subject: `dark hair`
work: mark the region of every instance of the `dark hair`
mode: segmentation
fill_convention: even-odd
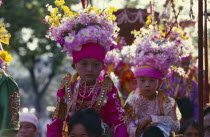
[[[192,103],[189,98],[183,98],[179,99],[176,99],[177,104],[180,111],[182,115],[182,118],[192,118],[193,116],[194,111],[194,107]]]
[[[193,120],[189,120],[184,123],[183,124],[180,129],[179,133],[182,134],[184,134],[187,128],[191,126],[198,130],[199,130],[199,125],[197,121]]]
[[[89,135],[93,135],[97,137],[101,136],[103,132],[103,130],[101,124],[101,120],[97,112],[93,109],[88,109],[84,110],[75,112],[71,118],[69,123],[68,126],[68,131],[70,132],[75,124],[81,124],[85,127],[86,131],[88,134]]]
[[[204,116],[208,114],[209,112],[210,114],[210,106],[208,107],[204,110]]]
[[[164,137],[164,135],[162,131],[161,131],[159,127],[153,126],[152,126],[149,128],[144,132],[142,137]]]

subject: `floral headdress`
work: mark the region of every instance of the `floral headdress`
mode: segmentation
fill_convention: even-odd
[[[131,79],[133,78],[130,73],[132,73],[131,70],[132,62],[130,62],[130,55],[132,48],[132,46],[123,46],[122,49],[114,49],[106,53],[105,63],[108,67],[108,71],[113,71],[114,73],[121,81]],[[111,65],[111,69],[110,67]]]
[[[151,14],[147,18],[146,25],[138,31],[135,30],[131,32],[135,35],[135,40],[133,45],[136,45],[136,50],[134,54],[133,55],[132,61],[135,65],[135,69],[139,69],[137,68],[144,66],[149,66],[158,70],[159,70],[162,76],[160,77],[164,78],[168,73],[170,69],[173,69],[178,68],[178,62],[182,59],[180,58],[185,57],[189,55],[192,51],[192,44],[188,39],[185,32],[180,28],[178,27],[174,27],[173,23],[172,26],[157,25],[157,22],[153,22],[152,20],[153,18]]]
[[[9,64],[13,59],[11,55],[6,51],[4,51],[1,43],[8,45],[9,45],[9,40],[11,36],[10,35],[6,29],[5,28],[4,24],[0,24],[0,64],[1,68],[7,69],[5,68],[7,68],[7,64]]]
[[[82,45],[88,42],[91,42],[96,43],[102,46],[107,51],[109,51],[117,36],[119,29],[114,21],[116,18],[112,13],[117,9],[113,7],[109,7],[108,9],[103,10],[97,9],[93,7],[86,7],[85,9],[81,10],[77,13],[71,11],[68,7],[64,5],[65,1],[63,0],[56,0],[54,4],[60,8],[52,8],[52,6],[48,5],[47,4],[48,10],[49,12],[50,10],[50,17],[48,14],[45,18],[44,22],[46,22],[51,25],[49,29],[49,33],[48,37],[56,41],[62,45],[62,49],[63,51],[67,51],[68,55],[71,56],[73,51],[78,51],[81,49]]]

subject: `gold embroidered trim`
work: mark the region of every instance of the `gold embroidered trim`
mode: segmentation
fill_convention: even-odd
[[[133,120],[135,121],[135,116],[136,118],[134,110],[132,106],[130,104],[126,103],[126,106],[125,104],[124,108],[126,115],[126,117],[128,116]],[[126,119],[127,119],[128,118],[126,118]]]
[[[64,103],[64,99],[61,99],[57,104],[56,108],[52,116],[53,119],[58,118],[64,121],[65,119],[66,112],[67,110],[67,106],[65,102]]]
[[[10,112],[12,116],[11,121],[10,119],[10,124],[13,124],[15,129],[17,129],[19,126],[19,116],[20,104],[20,100],[19,96],[17,92],[14,92],[13,94],[9,96],[10,102]]]
[[[58,90],[62,89],[66,86],[69,86],[71,82],[71,75],[69,71],[62,79],[60,82],[60,84],[58,88]]]
[[[159,90],[158,93],[158,103],[160,110],[160,114],[161,116],[164,115],[164,105],[163,107],[164,101],[167,103],[169,103],[170,101],[170,100],[166,94],[165,94],[163,90]]]
[[[105,73],[104,75],[104,79],[102,83],[101,91],[99,95],[99,98],[97,100],[96,105],[95,107],[96,111],[100,112],[101,107],[107,103],[108,97],[106,96],[106,92],[108,92],[112,91],[112,83],[113,83],[111,79],[108,75],[108,74]]]

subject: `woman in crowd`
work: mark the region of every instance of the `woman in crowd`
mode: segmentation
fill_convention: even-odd
[[[30,113],[21,113],[20,116],[20,128],[18,132],[17,137],[36,137],[36,135],[38,132],[38,125],[39,123],[37,118],[34,114]]]

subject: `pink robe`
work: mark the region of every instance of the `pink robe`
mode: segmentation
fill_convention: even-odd
[[[119,96],[117,92],[117,90],[113,83],[111,83],[111,91],[107,91],[103,93],[103,90],[101,90],[102,84],[101,80],[95,87],[95,89],[93,93],[90,93],[92,88],[94,88],[93,86],[87,86],[87,88],[89,92],[84,93],[85,89],[84,85],[79,87],[78,95],[76,103],[76,110],[80,110],[90,108],[95,108],[95,109],[99,114],[103,122],[107,124],[111,129],[114,133],[114,137],[129,137],[126,127],[124,123],[124,109],[121,104]],[[52,123],[47,125],[47,137],[62,137],[62,132],[63,120],[65,119],[62,120],[58,118],[54,117],[54,119]],[[64,100],[66,97],[65,89],[63,88],[59,90],[58,90],[57,94],[58,102]],[[75,88],[75,83],[71,85],[71,93],[69,94],[73,95]],[[64,101],[62,106],[65,109],[66,102],[65,104]],[[62,114],[62,111],[57,112]],[[94,102],[92,99],[93,97],[95,100]],[[81,101],[83,102],[81,106]]]

